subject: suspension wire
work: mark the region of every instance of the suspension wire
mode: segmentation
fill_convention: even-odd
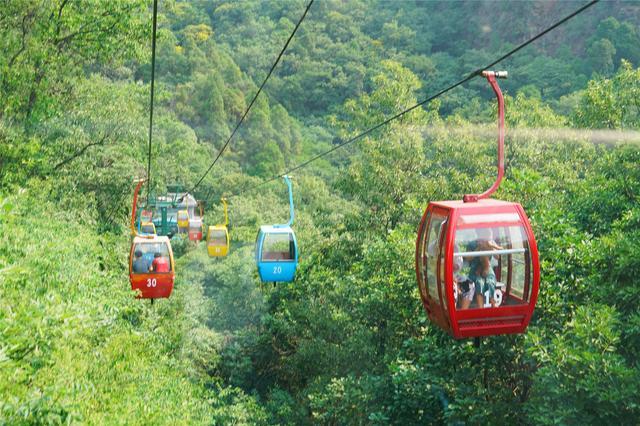
[[[430,102],[469,81],[483,72],[508,58],[566,22],[583,12],[601,0],[593,0],[572,13],[516,47],[489,64],[474,71],[464,78],[418,103],[392,116],[351,138],[336,145],[330,149],[319,154],[289,169],[284,172],[253,186],[227,196],[227,199],[236,197],[246,192],[252,191],[303,168],[317,160],[324,157],[341,148],[357,141],[367,135],[414,110]]]
[[[107,217],[107,222],[106,220],[107,227],[109,227],[114,223],[112,222],[116,219],[116,215],[121,209],[121,204],[127,194],[128,194],[130,190],[129,188],[125,188],[125,189],[121,194],[116,204]]]
[[[326,156],[343,147],[359,140],[365,136],[416,109],[428,103],[476,77],[485,70],[494,66],[508,58],[566,22],[574,18],[600,1],[601,0],[593,0],[521,44],[484,67],[478,69],[459,81],[416,104],[392,116],[378,124],[343,142],[282,173],[260,183],[227,196],[227,200],[263,186],[305,167],[315,161]],[[245,112],[213,162],[209,168],[189,192],[193,192],[200,184],[213,167],[228,145],[245,118],[278,63],[314,1],[311,0],[271,69]],[[157,4],[157,0],[154,0],[154,23],[152,57],[151,105],[149,139],[149,152],[148,175],[149,180],[151,148],[151,127],[153,115],[153,95],[155,60],[155,43]]]
[[[307,14],[314,1],[315,0],[310,0],[304,12],[278,55],[276,60],[271,67],[267,75],[245,111],[236,125],[228,138],[220,150],[212,163],[206,171],[193,187],[187,192],[192,194],[195,190],[202,182],[217,162],[226,149],[239,128],[242,124],[273,72],[289,45],[294,36]]]
[[[153,126],[154,104],[155,73],[156,53],[157,16],[158,4],[158,0],[154,0],[153,5],[152,36],[152,60],[151,75],[150,98],[149,133],[148,131],[148,151],[147,176],[147,185],[146,204],[149,205],[149,195],[151,191],[151,169],[152,147],[152,134]],[[107,217],[107,227],[112,224],[121,203],[125,195],[130,190],[126,188],[118,200],[118,201],[109,213]],[[109,199],[109,204],[116,194],[115,192]]]
[[[151,75],[150,98],[149,132],[148,133],[148,153],[147,176],[147,187],[146,204],[149,205],[149,197],[151,190],[151,169],[152,147],[153,114],[154,112],[154,93],[155,73],[156,51],[157,14],[158,4],[158,0],[154,0],[153,5],[153,14],[152,47],[152,60]]]

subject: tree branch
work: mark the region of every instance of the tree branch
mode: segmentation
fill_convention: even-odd
[[[22,20],[21,25],[22,35],[21,42],[21,46],[19,50],[12,56],[8,63],[10,69],[19,56],[26,50],[27,26],[27,21],[32,19],[35,13],[32,9],[29,13],[25,14]]]
[[[95,146],[101,146],[105,144],[109,137],[120,130],[121,126],[118,126],[110,132],[105,133],[101,139],[97,141],[86,144],[81,149],[54,166],[54,172],[60,169],[71,162],[85,154],[88,149]]]

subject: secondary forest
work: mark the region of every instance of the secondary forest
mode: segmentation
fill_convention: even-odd
[[[151,303],[135,299],[128,280],[129,221],[134,178],[146,174],[151,60],[151,0],[1,0],[0,11],[0,424],[376,424],[637,424],[640,414],[640,18],[638,2],[602,1],[500,64],[511,78],[500,82],[507,102],[506,176],[495,198],[521,202],[531,220],[541,257],[541,286],[534,316],[526,334],[485,338],[477,349],[471,340],[455,340],[429,322],[419,297],[414,267],[416,229],[428,201],[454,199],[488,188],[495,176],[495,99],[485,80],[477,78],[292,175],[301,263],[294,283],[261,286],[255,267],[253,242],[260,224],[286,222],[289,208],[281,179],[229,200],[231,251],[226,259],[209,259],[205,247],[176,236],[172,241],[177,262],[173,297]],[[193,195],[207,202],[205,224],[221,221],[219,198],[252,187],[324,151],[429,96],[494,59],[581,6],[584,2],[317,0],[228,149]],[[151,186],[159,192],[174,182],[190,188],[201,177],[245,110],[305,8],[307,1],[159,1]]]

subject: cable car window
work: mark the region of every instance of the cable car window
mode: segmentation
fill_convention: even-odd
[[[456,231],[453,260],[455,293],[457,293],[456,309],[481,308],[520,305],[526,303],[530,296],[532,278],[531,273],[531,259],[529,245],[525,229],[519,226],[464,228]]]
[[[134,273],[166,273],[171,272],[171,261],[168,246],[164,243],[156,243],[151,242],[147,243],[136,243],[133,250],[132,271]]]
[[[419,237],[419,241],[417,250],[418,254],[417,259],[417,270],[419,286],[419,290],[423,299],[427,298],[426,288],[422,284],[426,282],[425,278],[426,274],[426,260],[424,256],[425,251],[426,233],[425,227],[427,227],[431,217],[431,213],[427,213],[427,214],[423,221],[421,222],[419,231],[418,233]]]
[[[458,220],[458,225],[468,224],[491,223],[507,222],[511,222],[520,223],[520,216],[516,213],[494,213],[492,214],[473,214],[475,215],[465,214],[461,215]]]
[[[530,258],[528,240],[525,231],[522,227],[515,227],[509,227],[510,235],[520,237],[512,239],[514,248],[524,249],[521,253],[516,253],[511,256],[512,268],[512,279],[510,287],[510,291],[511,295],[523,301],[528,301],[530,297],[532,279],[532,269],[530,263]]]
[[[211,246],[225,246],[227,243],[227,235],[225,231],[223,230],[211,230],[210,233],[208,245]]]
[[[189,227],[190,231],[199,232],[201,231],[202,227],[202,223],[198,221],[192,221],[194,222],[190,222]]]
[[[267,233],[264,238],[262,250],[262,261],[276,260],[293,261],[295,256],[295,246],[292,233]]]
[[[426,239],[426,243],[423,249],[423,255],[426,259],[426,273],[428,292],[430,297],[437,301],[438,301],[437,279],[437,261],[439,252],[440,236],[440,231],[446,228],[442,226],[445,221],[446,217],[433,214],[431,219]]]
[[[442,306],[444,311],[447,312],[448,310],[448,303],[446,303],[445,278],[445,255],[444,255],[446,244],[443,243],[439,245],[438,256],[439,275],[438,284],[440,287],[441,294],[443,302]],[[439,234],[442,238],[444,233],[446,233],[447,225],[446,219],[440,226]],[[441,238],[440,241],[444,241]]]

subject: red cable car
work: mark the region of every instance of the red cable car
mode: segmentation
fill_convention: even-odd
[[[498,102],[498,177],[490,189],[481,194],[464,195],[463,200],[430,202],[420,222],[416,244],[416,273],[422,302],[430,320],[455,337],[462,338],[515,333],[523,333],[528,325],[534,309],[539,289],[540,271],[537,246],[533,232],[523,208],[519,203],[489,199],[490,195],[498,188],[504,173],[504,99],[495,78],[506,78],[507,72],[483,71],[485,76],[495,92]]]
[[[196,243],[202,240],[203,232],[203,224],[201,218],[195,218],[189,220],[189,224],[188,235],[189,240],[196,242]]]
[[[203,210],[201,202],[198,202],[198,204],[200,215],[189,219],[188,237],[191,241],[198,242],[203,239]]]
[[[132,290],[141,292],[137,297],[145,299],[166,298],[170,297],[173,289],[175,276],[173,255],[169,238],[165,236],[155,236],[148,238],[145,236],[135,236],[131,246],[129,267],[130,281]]]
[[[135,190],[132,209],[131,230],[134,237],[131,246],[129,264],[129,277],[132,290],[138,291],[138,298],[169,298],[174,287],[175,271],[175,264],[169,237],[152,234],[137,233],[135,226],[138,193],[145,180],[140,180]]]

